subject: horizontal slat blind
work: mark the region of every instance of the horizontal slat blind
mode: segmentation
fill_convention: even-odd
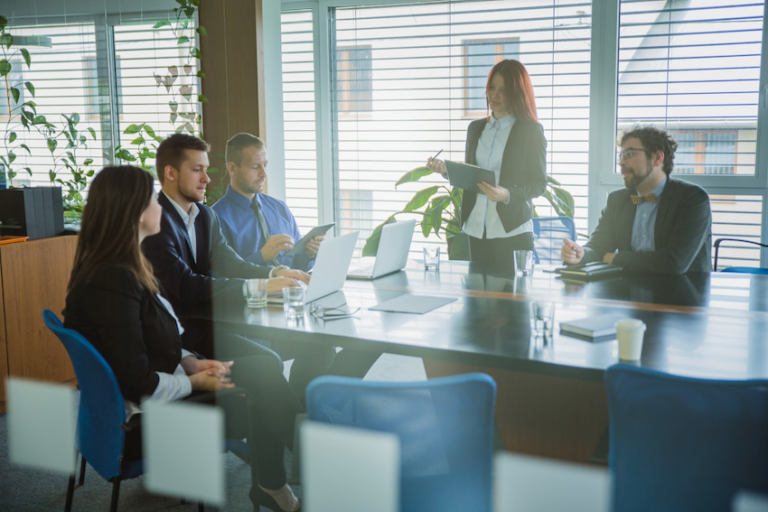
[[[302,233],[306,232],[319,224],[318,215],[316,120],[313,19],[312,10],[282,12],[282,69],[285,157],[286,201],[292,212]]]
[[[497,59],[515,58],[525,63],[533,82],[540,121],[543,125],[548,142],[548,172],[560,181],[576,197],[578,226],[586,231],[591,2],[577,0],[558,2],[535,0],[523,4],[509,0],[482,2],[440,2],[425,4],[339,8],[332,11],[332,110],[334,117],[334,159],[338,176],[336,187],[338,221],[344,230],[360,229],[362,242],[376,225],[403,207],[417,189],[444,182],[435,177],[394,189],[394,184],[402,174],[425,163],[427,157],[443,149],[442,157],[463,162],[466,128],[472,120],[486,116],[484,87],[488,72]],[[540,215],[550,214],[546,201],[536,200]],[[414,238],[413,250],[419,251],[424,241],[420,234]],[[444,243],[431,234],[429,240],[435,243]]]
[[[680,143],[676,160],[676,174],[751,175],[755,174],[755,152],[764,1],[750,0],[622,0],[620,8],[620,42],[618,87],[618,121],[620,130],[637,123],[649,123],[670,130]]]
[[[114,28],[115,74],[117,94],[119,144],[135,153],[137,146],[130,144],[138,135],[123,133],[129,125],[146,123],[152,127],[157,136],[162,137],[181,130],[188,133],[190,126],[197,136],[201,128],[197,123],[200,117],[200,104],[196,101],[200,93],[198,77],[199,61],[189,53],[195,46],[195,24],[191,21],[186,29],[180,28],[175,32],[167,25],[156,29],[152,26],[163,17],[149,17],[136,22],[118,24]],[[171,77],[170,90],[161,82],[165,76]],[[178,45],[178,38],[188,38],[187,42]],[[154,158],[146,162],[154,167]],[[172,109],[171,102],[176,103],[176,111]],[[158,144],[154,140],[150,146]]]
[[[60,130],[67,124],[60,114],[78,114],[80,121],[76,127],[87,135],[87,149],[78,149],[75,154],[80,164],[89,158],[94,160],[91,168],[98,169],[104,164],[102,153],[102,138],[110,138],[109,133],[103,134],[100,124],[99,109],[101,104],[109,104],[108,89],[98,87],[97,76],[96,30],[93,23],[74,23],[65,25],[50,25],[40,24],[11,27],[11,31],[18,45],[28,50],[31,57],[31,67],[27,67],[19,53],[10,60],[13,68],[9,76],[10,86],[19,89],[22,93],[17,105],[11,100],[11,111],[25,102],[34,101],[37,105],[37,114],[44,116]],[[14,131],[19,138],[9,145],[18,147],[13,151],[17,158],[12,165],[18,174],[12,185],[50,185],[49,171],[55,170],[62,179],[72,178],[60,161],[66,156],[66,139],[60,134],[53,154],[48,148],[45,137],[34,128],[28,131],[21,125],[19,117],[9,118],[6,82],[0,79],[1,104],[0,109],[0,135],[5,142]],[[35,97],[22,84],[28,81],[35,87]],[[86,128],[91,128],[96,132],[97,140],[93,140]],[[19,145],[23,143],[30,147],[31,155]],[[25,171],[19,170],[27,166],[33,171],[31,176]],[[18,48],[11,47],[9,54]],[[2,152],[6,154],[4,146]]]

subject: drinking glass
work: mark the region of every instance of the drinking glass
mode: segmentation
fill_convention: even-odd
[[[282,290],[283,296],[283,300],[284,312],[286,319],[290,320],[303,318],[304,314],[304,306],[305,290],[301,287],[289,287]]]
[[[268,279],[248,279],[245,281],[246,285],[246,301],[249,308],[261,308],[266,307],[267,301]]]
[[[532,301],[531,303],[530,316],[532,334],[537,337],[551,337],[553,332],[554,322],[555,304],[551,302]]]
[[[424,247],[423,250],[425,270],[434,270],[439,271],[440,263],[440,246],[436,247]]]
[[[513,253],[514,261],[515,275],[520,276],[533,276],[533,251],[523,250],[515,250]]]

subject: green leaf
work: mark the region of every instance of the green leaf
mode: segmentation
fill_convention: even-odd
[[[13,143],[17,138],[17,136],[16,132],[10,132],[9,137],[9,143]]]
[[[2,59],[1,61],[0,59],[0,77],[6,76],[10,71],[11,71],[12,67],[11,63],[6,59]]]
[[[196,75],[198,77],[202,79],[206,78],[206,76],[204,72],[200,71],[198,71]]]
[[[52,170],[49,170],[49,178],[51,182],[55,182],[57,174]]]
[[[449,260],[463,260],[467,261],[470,260],[470,255],[469,238],[467,234],[463,232],[459,232],[454,235],[449,254]]]
[[[144,128],[145,133],[154,139],[156,136],[155,132],[151,126],[147,125],[145,125]]]
[[[95,171],[91,170],[89,170],[86,174],[87,177],[92,177],[95,173]]]
[[[183,10],[188,18],[192,18],[195,12],[195,8],[193,7],[188,7]]]
[[[87,128],[87,129],[91,135],[94,140],[96,140],[96,133],[94,129],[90,127]]]
[[[15,161],[16,157],[16,156],[13,152],[9,152],[8,155],[9,163],[11,164]]]
[[[33,173],[32,172],[31,168],[27,167],[26,167],[21,170],[26,170],[29,175],[32,176]]]
[[[145,143],[147,141],[141,136],[139,136],[131,142],[131,144],[138,145]]]
[[[4,29],[7,25],[8,21],[6,17],[4,16],[0,16],[0,30]]]
[[[396,214],[393,214],[384,222],[376,227],[372,233],[368,238],[362,250],[362,257],[374,256],[377,254],[378,248],[379,243],[383,226],[387,224],[394,223]]]
[[[547,175],[547,183],[552,184],[557,186],[561,186],[561,183],[550,175]]]
[[[178,38],[177,45],[181,45],[185,43],[189,42],[189,38],[186,36],[182,36]]]
[[[425,238],[429,236],[429,234],[432,229],[432,220],[430,216],[428,215],[424,215],[420,224],[422,232],[422,233]]]
[[[404,183],[414,182],[425,176],[432,174],[432,172],[427,166],[421,166],[423,167],[418,167],[404,174],[395,184],[395,188]]]
[[[45,116],[35,116],[32,121],[32,124],[35,125],[42,124],[46,124],[47,122]]]
[[[171,124],[175,124],[177,117],[178,119],[178,115],[176,112],[172,112],[170,115],[170,122]]]
[[[449,195],[443,195],[432,198],[430,208],[424,213],[428,213],[431,219],[431,223],[433,227],[435,234],[439,236],[439,232],[442,226],[442,216],[444,209],[451,205],[452,199]]]
[[[200,52],[198,48],[191,48],[190,52],[192,56],[196,57],[195,58],[200,60],[202,57]]]
[[[191,86],[185,85],[186,86],[181,86],[179,89],[180,94],[185,98],[189,100],[191,96],[192,88]]]
[[[11,34],[10,33],[6,33],[1,36],[0,37],[0,46],[6,46],[7,49],[10,49],[13,43],[13,38]]]
[[[48,139],[47,140],[47,146],[50,152],[53,153],[57,147],[58,143],[56,139],[50,138]]]
[[[31,66],[31,57],[29,51],[25,48],[21,48],[21,52],[28,68]]]
[[[142,126],[136,124],[132,124],[127,127],[123,133],[126,134],[135,134],[140,132],[142,128]]]
[[[426,189],[424,189],[416,193],[407,204],[402,211],[404,213],[411,212],[417,210],[422,207],[428,202],[432,195],[436,193],[440,186],[433,186]]]
[[[170,107],[172,112],[177,112],[178,108],[178,103],[174,101],[170,101],[172,102],[169,102],[169,107]]]
[[[189,0],[189,3],[194,6],[197,7],[199,7],[199,0]]]
[[[34,98],[35,94],[35,88],[33,84],[30,82],[28,81],[24,83],[27,89],[32,95]]]
[[[181,23],[181,27],[184,29],[187,29],[189,25],[189,20],[185,20]]]
[[[31,155],[31,151],[29,147],[25,144],[21,144],[20,147],[22,147],[24,149]]]
[[[570,193],[566,190],[560,187],[550,187],[554,192],[556,197],[565,205],[563,213],[567,216],[573,218],[575,211],[575,203],[574,199]]]
[[[170,25],[170,21],[168,20],[163,20],[154,24],[153,28],[157,29],[162,27],[164,26],[168,26]]]
[[[196,30],[196,31],[200,36],[204,37],[208,37],[208,35],[207,31],[204,26],[199,26]]]
[[[12,94],[13,98],[13,101],[15,104],[19,102],[21,92],[20,94],[20,90],[14,87],[11,87],[10,90]]]
[[[209,102],[208,98],[205,95],[201,94],[199,95],[198,96],[198,101],[201,103],[209,103]]]
[[[83,165],[86,166],[91,165],[93,163],[93,159],[89,159],[91,158],[84,160]]]

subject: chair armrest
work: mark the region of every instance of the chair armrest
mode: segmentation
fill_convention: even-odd
[[[768,248],[768,245],[748,240],[733,238],[719,238],[715,240],[714,245],[715,250],[714,259],[714,270],[716,273],[718,262],[719,250],[721,243],[725,241],[729,241],[750,244],[759,246],[764,248]]]

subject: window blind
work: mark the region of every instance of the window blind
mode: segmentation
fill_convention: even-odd
[[[295,217],[301,232],[305,232],[319,224],[317,172],[318,165],[316,135],[315,69],[314,63],[315,44],[313,30],[313,13],[307,9],[282,13],[281,29],[282,49],[282,76],[284,123],[286,201]]]
[[[539,118],[548,141],[546,170],[575,196],[578,227],[586,231],[591,2],[580,0],[558,2],[535,0],[523,4],[508,0],[481,2],[439,2],[409,5],[365,6],[337,8],[330,11],[333,136],[337,221],[344,231],[361,230],[361,245],[375,226],[403,207],[418,189],[447,182],[438,177],[423,178],[420,182],[393,188],[399,177],[442,149],[442,158],[464,162],[465,131],[472,120],[486,116],[485,83],[491,67],[502,58],[516,58],[525,64],[533,82]],[[419,252],[424,243],[445,243],[432,233],[425,241],[419,228],[411,249]],[[535,200],[539,215],[551,215],[546,200]]]
[[[10,86],[18,89],[21,93],[18,103],[14,104],[11,97],[11,110],[25,102],[32,101],[36,104],[36,114],[43,116],[60,130],[67,125],[61,115],[78,114],[80,121],[76,127],[87,136],[87,149],[79,149],[74,153],[79,163],[83,163],[86,159],[93,159],[92,167],[97,170],[104,164],[103,145],[104,134],[101,128],[98,115],[89,115],[89,108],[108,102],[108,91],[97,87],[94,79],[94,66],[97,59],[97,29],[93,22],[85,23],[54,24],[34,23],[11,26],[11,31],[18,46],[29,50],[32,65],[28,68],[20,56],[11,60],[13,68],[8,76]],[[18,136],[14,143],[16,159],[12,166],[18,174],[12,185],[50,185],[49,171],[56,171],[58,177],[66,180],[72,178],[60,160],[67,157],[66,139],[60,135],[53,153],[49,149],[45,137],[34,128],[28,131],[22,127],[19,117],[9,118],[6,97],[7,90],[5,80],[0,80],[0,90],[4,106],[0,108],[0,136],[6,141],[11,132]],[[22,84],[28,81],[35,87],[35,96]],[[94,130],[97,140],[92,140],[88,127]],[[32,170],[32,176],[21,169],[26,167]],[[30,151],[24,150],[20,144],[26,144]],[[18,48],[11,46],[11,53]]]
[[[675,172],[682,174],[754,175],[757,120],[764,2],[751,0],[622,0],[620,6],[620,40],[618,90],[618,129],[622,130],[636,123],[653,124],[668,130],[681,142],[676,160],[683,163]]]

